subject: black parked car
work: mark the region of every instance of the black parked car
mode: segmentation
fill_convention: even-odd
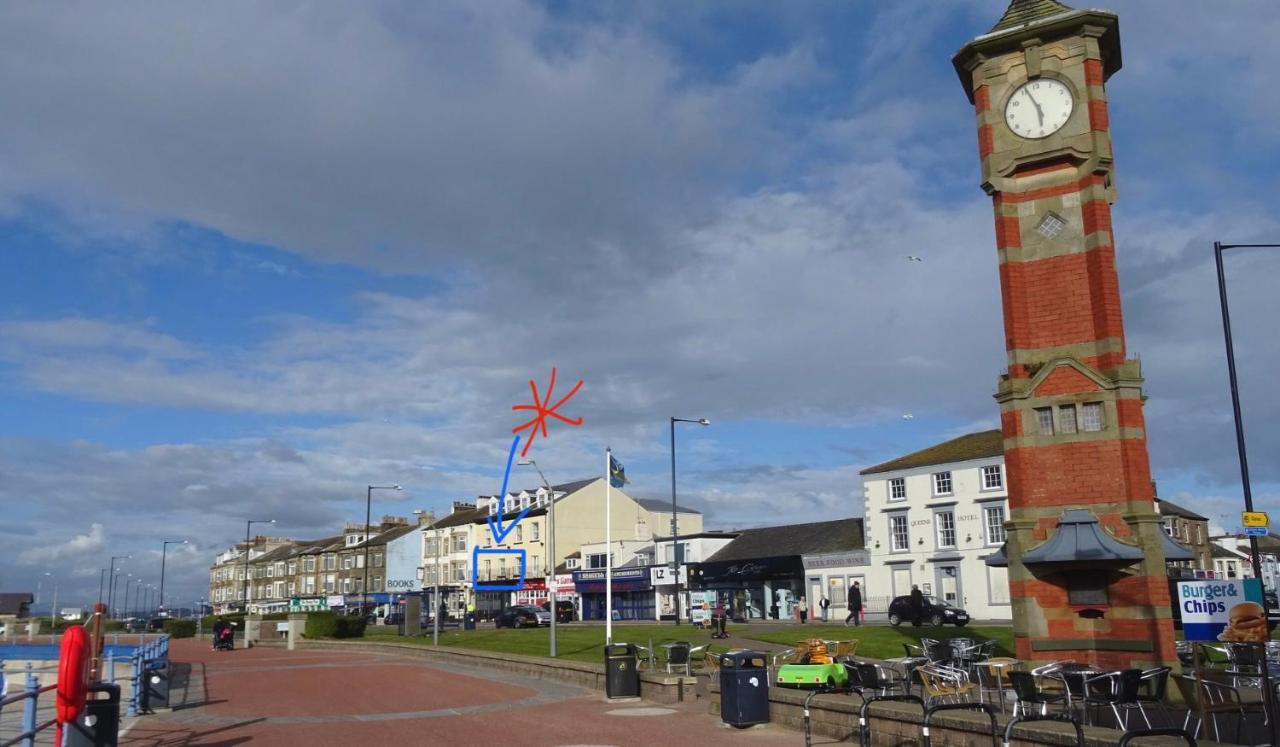
[[[550,625],[550,614],[545,610],[539,607],[525,606],[515,606],[503,610],[494,617],[495,628],[509,627],[513,628],[522,627],[536,627],[542,625]]]
[[[146,632],[163,632],[165,623],[167,618],[152,618],[146,622]]]
[[[946,624],[953,624],[957,626],[964,626],[970,622],[970,616],[966,611],[935,599],[929,595],[924,595],[920,618],[922,623],[926,622],[934,626],[940,626]],[[914,622],[914,612],[912,608],[910,596],[900,596],[893,599],[888,609],[888,619],[891,625],[898,626],[904,621]]]

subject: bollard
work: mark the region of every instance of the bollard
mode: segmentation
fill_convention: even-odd
[[[27,735],[22,740],[23,747],[35,747],[35,731],[37,724],[37,713],[38,681],[33,672],[33,666],[29,661],[26,665],[25,680],[25,692],[28,696],[24,701],[22,725],[23,732]]]
[[[129,703],[126,715],[130,717],[136,716],[138,711],[138,701],[144,678],[143,666],[142,649],[140,648],[133,653],[132,662],[133,667],[132,678],[132,686]]]

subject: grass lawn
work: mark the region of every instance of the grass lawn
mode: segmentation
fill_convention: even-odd
[[[913,626],[894,627],[882,625],[864,625],[860,627],[845,627],[841,625],[817,625],[753,632],[749,626],[742,626],[735,634],[748,638],[788,646],[807,638],[821,638],[829,640],[859,640],[856,655],[869,658],[882,659],[904,656],[903,643],[917,644],[922,636],[942,640],[959,637],[971,638],[977,641],[996,640],[996,655],[1013,656],[1012,627],[964,627],[946,626],[938,628],[924,626],[917,628]]]
[[[881,625],[867,625],[857,628],[829,625],[794,626],[756,623],[743,625],[728,625],[728,631],[732,636],[774,644],[773,648],[788,647],[805,638],[819,637],[834,640],[859,639],[857,655],[875,658],[891,658],[903,655],[902,642],[915,643],[921,636],[942,638],[969,637],[978,640],[995,639],[999,655],[1011,655],[1013,631],[1007,627],[910,627],[894,628]],[[440,633],[440,645],[503,653],[547,657],[549,648],[549,632],[548,628],[526,629],[504,629],[482,628],[474,631],[447,630]],[[711,639],[709,631],[694,629],[687,625],[633,625],[619,624],[614,626],[614,640],[648,646],[686,640],[696,646],[712,643],[713,650],[722,651],[730,647],[725,642]],[[557,629],[558,658],[594,663],[602,663],[605,632],[604,626],[566,625]],[[432,638],[429,630],[419,638],[399,638],[395,627],[371,626],[366,631],[366,640],[383,641],[391,640],[418,645],[430,645]],[[661,659],[661,652],[654,652]]]

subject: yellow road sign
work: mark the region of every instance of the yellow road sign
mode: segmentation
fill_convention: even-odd
[[[1242,524],[1246,527],[1267,527],[1269,523],[1268,515],[1264,512],[1247,512],[1242,512]]]

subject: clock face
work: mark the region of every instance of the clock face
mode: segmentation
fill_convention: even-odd
[[[1066,123],[1073,110],[1074,102],[1070,89],[1060,80],[1042,78],[1029,81],[1018,88],[1007,101],[1005,117],[1007,125],[1015,134],[1028,139],[1042,138],[1054,133]]]

